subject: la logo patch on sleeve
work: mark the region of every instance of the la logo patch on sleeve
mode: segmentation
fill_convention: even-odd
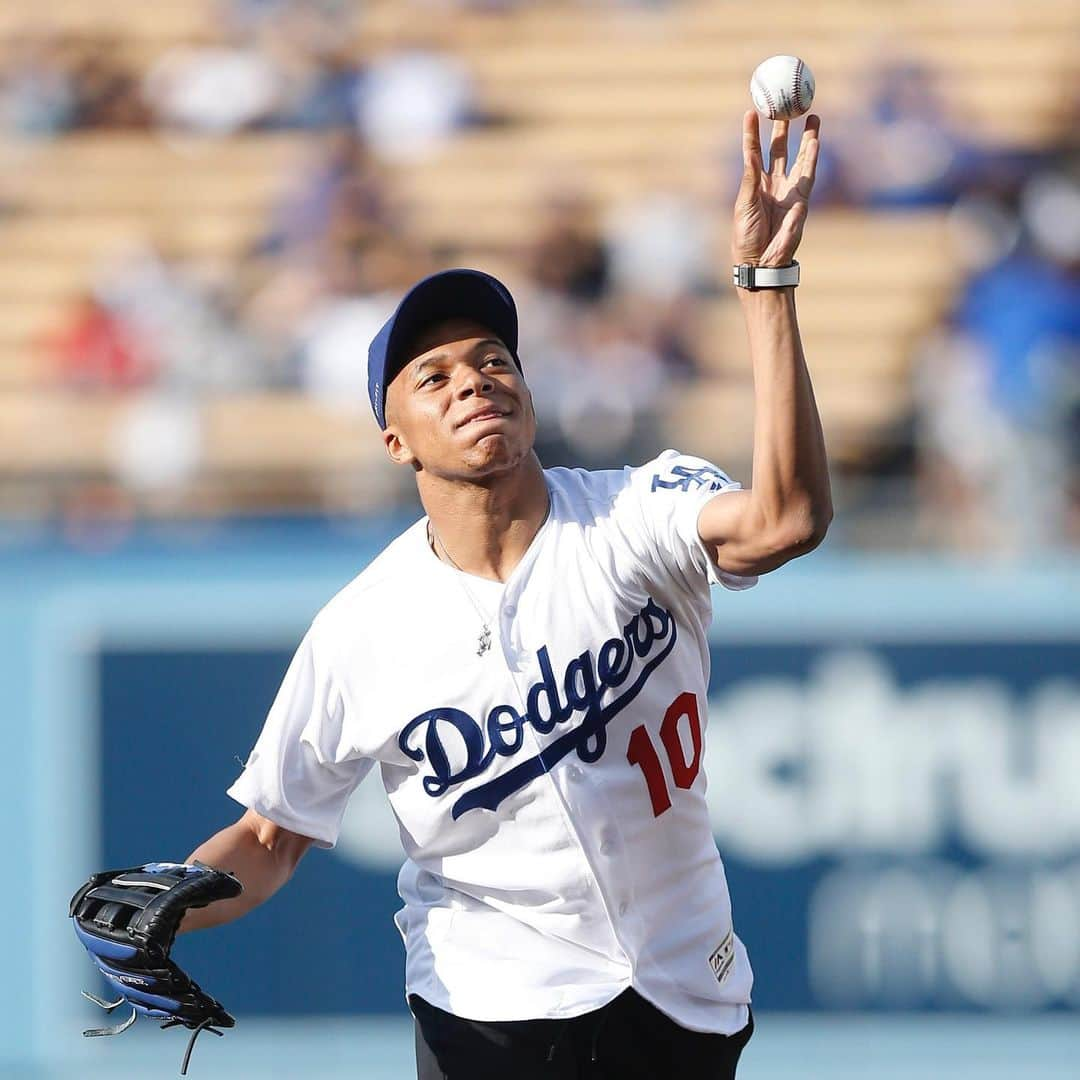
[[[715,951],[709,957],[710,967],[719,984],[723,983],[730,973],[733,966],[735,955],[733,932],[729,931]]]
[[[679,490],[684,492],[703,487],[712,490],[717,490],[732,483],[730,478],[715,466],[705,465],[694,469],[684,465],[671,466],[666,476],[659,473],[654,474],[651,481],[651,491],[655,492],[659,489]]]

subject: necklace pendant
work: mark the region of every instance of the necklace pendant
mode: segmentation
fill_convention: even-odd
[[[478,641],[477,655],[481,657],[491,649],[491,629],[485,624],[479,636]]]

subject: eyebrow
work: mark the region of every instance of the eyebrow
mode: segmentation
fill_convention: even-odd
[[[434,366],[446,359],[446,353],[439,353],[420,360],[414,361],[411,366],[411,371],[414,376],[418,374],[426,368]]]
[[[444,352],[440,352],[415,361],[411,364],[411,370],[414,377],[426,368],[436,365],[446,360],[448,355]],[[495,338],[486,338],[480,340],[469,350],[470,354],[495,346],[508,352],[509,350],[503,341]]]

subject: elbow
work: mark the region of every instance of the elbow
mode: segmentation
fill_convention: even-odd
[[[823,542],[833,518],[833,510],[830,499],[822,502],[807,502],[795,507],[790,507],[773,522],[760,522],[742,544],[721,546],[716,556],[716,563],[722,570],[741,575],[758,575],[768,573],[796,558],[812,551]]]
[[[816,507],[809,516],[802,540],[806,551],[814,550],[823,542],[834,517],[834,510],[830,501],[821,507]]]
[[[830,501],[823,504],[807,506],[790,515],[779,527],[779,534],[775,542],[775,548],[785,556],[785,561],[809,553],[818,547],[824,541],[833,518],[833,509]]]

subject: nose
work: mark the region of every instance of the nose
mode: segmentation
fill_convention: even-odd
[[[474,395],[490,392],[494,386],[494,380],[482,370],[468,365],[463,365],[463,370],[458,379],[456,390],[457,398],[463,400]]]

